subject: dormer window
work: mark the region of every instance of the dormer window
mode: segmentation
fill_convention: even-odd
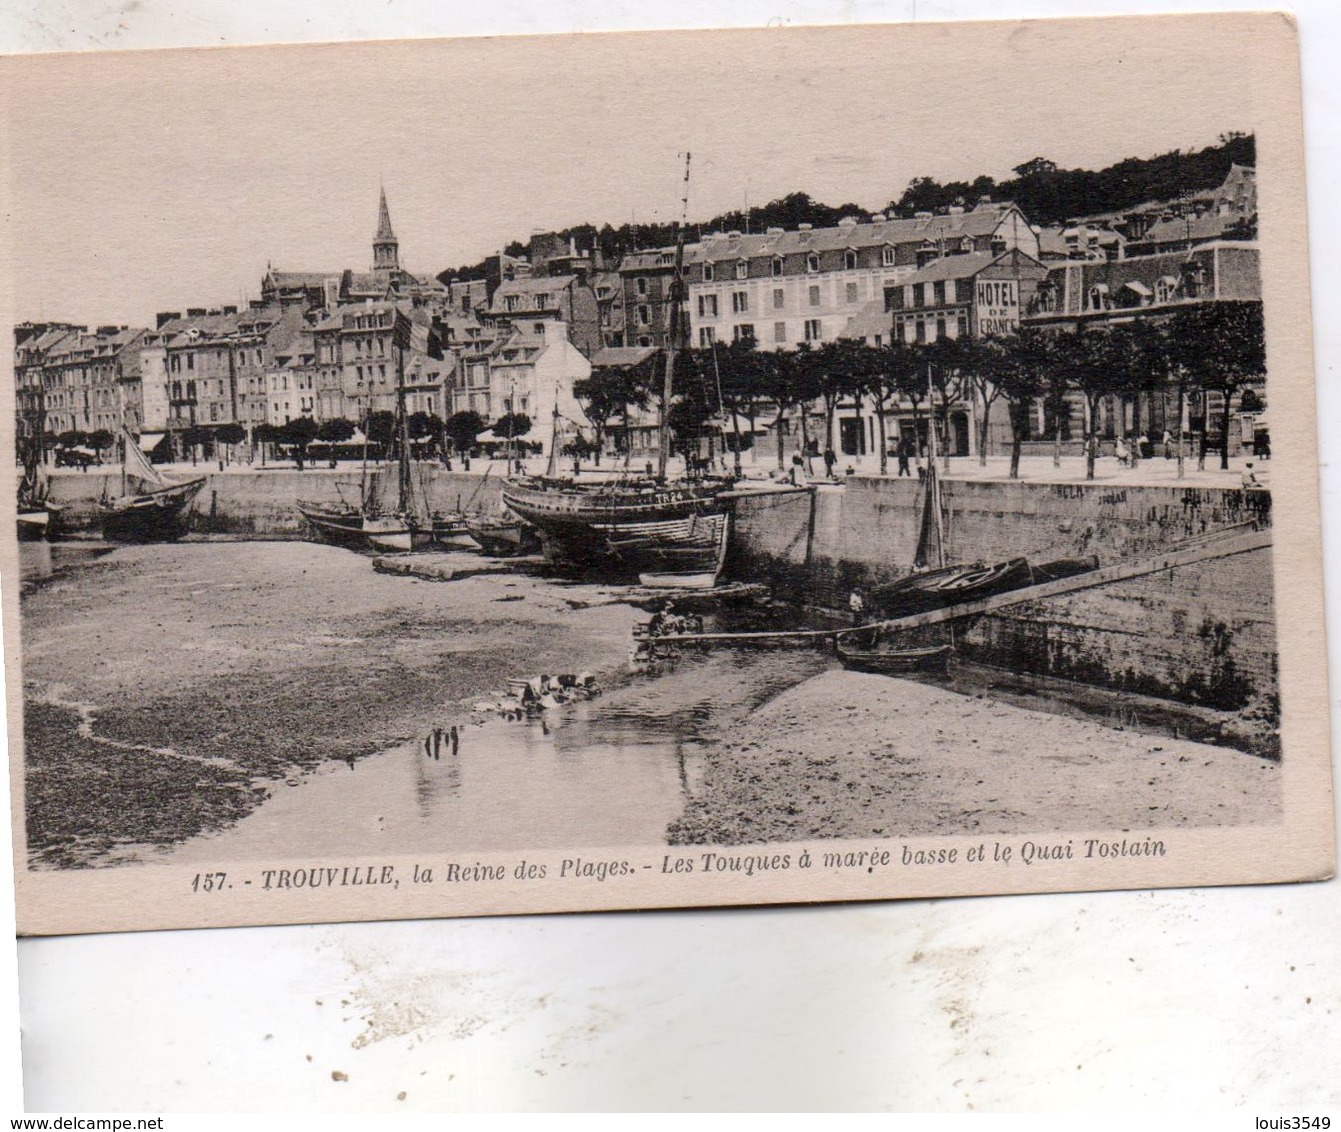
[[[855,270],[857,267],[857,252],[852,249],[847,249],[844,254],[844,266],[845,270]]]
[[[1155,302],[1160,303],[1166,303],[1174,301],[1177,296],[1177,290],[1178,284],[1177,280],[1170,276],[1162,276],[1155,283]]]
[[[818,254],[812,252],[807,255],[806,264],[807,271],[811,273],[817,273],[820,269],[820,259]]]
[[[882,250],[882,265],[887,267],[895,265],[896,257],[896,251],[893,246],[887,245]]]
[[[1109,308],[1109,289],[1107,284],[1094,284],[1089,291],[1089,309],[1095,311],[1101,311]]]
[[[746,279],[748,276],[748,261],[744,259],[737,261],[735,272],[737,279]]]
[[[714,265],[711,263],[705,263],[703,266],[703,278],[705,282],[709,282],[713,281],[715,277],[714,270]]]
[[[1196,298],[1200,297],[1204,282],[1204,266],[1197,262],[1188,262],[1183,265],[1182,270],[1184,295],[1188,298]]]
[[[785,261],[781,255],[772,257],[772,275],[776,277],[784,275]]]

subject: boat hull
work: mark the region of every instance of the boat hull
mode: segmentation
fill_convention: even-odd
[[[357,549],[368,549],[386,552],[407,552],[414,548],[415,534],[410,524],[404,517],[396,515],[382,516],[367,515],[357,510],[333,508],[299,502],[298,508],[313,529],[329,542]]]
[[[59,512],[55,509],[40,507],[20,507],[17,516],[17,536],[20,541],[36,541],[49,540],[57,537]]]
[[[175,541],[187,533],[186,511],[206,481],[200,479],[135,496],[129,496],[104,504],[101,509],[101,531],[105,540],[120,542],[152,542]]]
[[[953,652],[952,646],[946,645],[884,651],[864,651],[845,648],[840,642],[837,647],[839,657],[845,669],[881,675],[900,675],[921,672],[945,672]]]
[[[644,572],[701,573],[713,569],[719,555],[722,524],[727,523],[727,502],[717,497],[729,488],[729,481],[694,484],[578,488],[561,482],[507,480],[503,486],[503,500],[507,507],[539,531],[548,557],[559,563],[610,570],[632,576]]]
[[[498,557],[512,557],[540,552],[541,542],[534,529],[521,521],[507,522],[469,521],[468,526],[469,536],[487,555]]]

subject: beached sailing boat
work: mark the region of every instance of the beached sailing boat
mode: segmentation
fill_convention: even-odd
[[[467,532],[464,517],[457,513],[431,512],[422,489],[416,494],[411,464],[404,380],[404,355],[417,331],[423,331],[397,308],[394,318],[392,342],[396,357],[396,405],[395,418],[397,489],[394,504],[382,500],[379,476],[368,474],[367,445],[371,411],[365,416],[363,469],[357,502],[344,498],[340,482],[335,485],[341,497],[336,503],[299,501],[296,506],[313,529],[329,541],[358,549],[369,549],[387,552],[403,552]],[[424,350],[434,356],[434,338],[429,333]]]
[[[141,451],[135,438],[122,426],[119,430],[118,443],[121,450],[121,495],[113,497],[105,493],[99,504],[99,514],[103,537],[110,541],[133,542],[174,541],[186,533],[185,511],[205,484],[204,476],[181,482],[170,481],[151,464]],[[140,491],[131,491],[131,480],[138,480],[142,486]]]
[[[558,477],[557,410],[549,466],[544,476],[508,478],[501,494],[507,507],[539,530],[550,559],[572,565],[617,571],[622,574],[673,573],[700,579],[715,578],[722,561],[728,503],[721,497],[733,484],[727,477],[669,479],[670,437],[667,414],[671,404],[676,355],[682,332],[683,269],[689,172],[687,154],[681,219],[677,225],[674,271],[670,295],[670,320],[661,403],[658,468],[656,477],[584,484]]]
[[[944,510],[936,464],[936,434],[934,417],[929,423],[928,465],[923,480],[923,505],[918,543],[914,555],[911,574],[874,595],[887,610],[892,603],[899,605],[900,613],[920,611],[914,607],[944,604],[931,594],[939,585],[956,580],[963,569],[946,567]],[[898,647],[882,647],[878,630],[858,631],[848,634],[848,643],[841,634],[835,638],[836,651],[844,667],[853,670],[891,675],[920,671],[944,671],[953,651],[952,645],[942,640],[913,644],[903,640]]]

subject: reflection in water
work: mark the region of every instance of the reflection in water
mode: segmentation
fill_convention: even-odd
[[[358,761],[352,776],[343,763],[322,768],[293,787],[278,786],[272,798],[232,828],[167,851],[173,863],[212,860],[413,853],[434,850],[479,851],[593,845],[661,844],[668,824],[681,813],[686,792],[700,778],[701,744],[662,733],[631,743],[626,729],[617,738],[598,734],[589,713],[578,712],[552,722],[499,720],[461,729],[458,754],[445,741],[438,758],[426,753],[425,739],[418,737],[399,747]]]

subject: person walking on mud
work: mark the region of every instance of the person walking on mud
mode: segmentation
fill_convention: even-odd
[[[433,732],[433,754],[435,759],[440,758],[440,754],[443,738],[443,728],[437,725]]]
[[[459,752],[460,735],[457,725],[452,725],[450,732],[451,754],[455,757]]]

